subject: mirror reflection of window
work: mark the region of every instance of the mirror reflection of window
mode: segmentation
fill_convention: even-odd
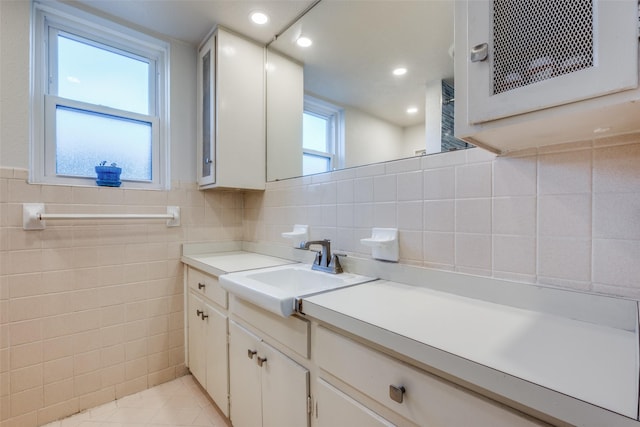
[[[302,141],[303,151],[303,175],[319,173],[330,171],[340,167],[344,162],[344,146],[343,142],[344,114],[342,109],[336,106],[308,95],[305,95],[303,122],[303,137]]]

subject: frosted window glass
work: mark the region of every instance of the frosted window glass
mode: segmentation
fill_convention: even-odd
[[[152,128],[151,123],[80,110],[61,106],[56,106],[56,173],[60,175],[87,177],[96,177],[94,167],[104,160],[108,164],[115,163],[122,168],[121,180],[131,180],[150,181],[152,177]]]
[[[58,44],[58,96],[66,98],[142,114],[149,114],[149,66],[147,62],[90,44],[71,39],[60,34],[57,38]]]
[[[330,170],[330,159],[326,157],[304,153],[303,156],[303,175],[313,174],[318,173],[326,172]]]
[[[328,120],[325,118],[317,116],[312,114],[304,113],[303,118],[303,148],[308,149],[325,152],[329,151],[328,148]]]

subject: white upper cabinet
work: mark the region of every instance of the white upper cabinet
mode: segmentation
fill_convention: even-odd
[[[474,0],[456,3],[455,83],[456,87],[456,136],[498,152],[505,152],[540,146],[629,132],[640,128],[632,116],[637,117],[638,107],[633,103],[640,98],[638,87],[638,4],[636,0],[574,0],[570,1]]]
[[[265,186],[266,172],[264,47],[219,27],[202,44],[199,50],[198,72],[197,167],[197,178],[200,189],[221,188],[263,190]]]

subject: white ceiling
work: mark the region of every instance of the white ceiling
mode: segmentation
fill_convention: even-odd
[[[453,6],[456,0],[322,0],[275,42],[272,46],[305,63],[305,89],[341,104],[355,107],[402,126],[409,126],[424,122],[425,85],[430,82],[453,78],[453,60],[448,52],[453,43]],[[215,25],[221,25],[264,44],[268,43],[313,4],[315,0],[62,0],[91,9],[197,46]],[[300,51],[290,42],[302,31],[316,39],[314,45],[306,51]],[[254,25],[249,18],[250,13],[257,10],[264,11],[270,16],[269,24],[262,26]],[[405,66],[410,70],[401,80],[390,75],[391,69],[399,64]],[[419,113],[409,117],[404,110],[411,104],[420,107]]]
[[[78,3],[84,6],[107,14],[165,35],[197,46],[215,25],[222,25],[255,40],[265,44],[309,6],[314,0],[70,0],[71,4]],[[249,18],[250,13],[257,10],[264,11],[270,16],[270,20],[264,27],[253,24]]]

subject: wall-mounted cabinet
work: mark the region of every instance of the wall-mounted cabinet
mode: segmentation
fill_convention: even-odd
[[[579,0],[568,2],[523,2],[515,0],[456,1],[455,24],[456,137],[501,153],[535,147],[630,132],[640,129],[637,118],[640,113],[638,82],[638,4],[636,0],[605,1]]]
[[[201,45],[198,58],[197,167],[197,181],[201,189],[218,188],[261,190],[265,188],[266,171],[265,124],[265,102],[264,47],[222,28],[218,27]]]

